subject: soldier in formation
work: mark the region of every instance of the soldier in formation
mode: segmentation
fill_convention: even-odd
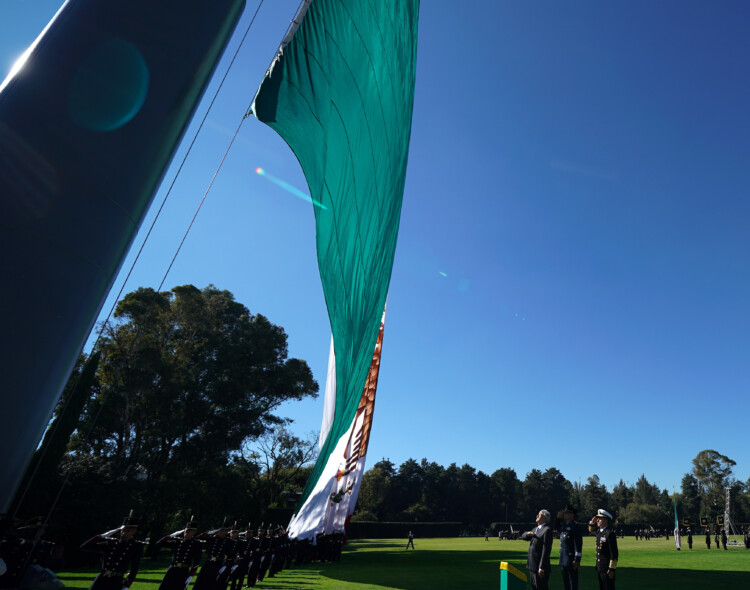
[[[124,519],[121,527],[95,536],[83,543],[80,548],[85,551],[97,552],[102,554],[102,570],[90,586],[90,590],[121,590],[130,586],[136,577],[143,550],[143,544],[135,540],[134,536],[138,529],[138,520],[131,511],[130,515]]]
[[[42,517],[31,519],[24,524],[19,520],[0,515],[0,575],[0,588],[18,588],[22,590],[54,590],[63,586],[51,569],[55,544],[41,539],[46,530]]]
[[[158,590],[184,590],[191,579],[195,574],[200,563],[202,552],[202,543],[196,536],[197,530],[191,518],[184,529],[170,534],[164,537],[158,542],[159,546],[170,548],[172,552],[172,561],[167,571]]]
[[[217,590],[217,580],[221,569],[225,564],[227,557],[227,553],[229,549],[228,536],[229,529],[225,526],[226,522],[220,527],[203,534],[204,539],[205,558],[201,567],[194,585],[194,590]]]
[[[711,549],[711,539],[710,530],[707,526],[705,529],[705,542],[707,547],[707,551]]]

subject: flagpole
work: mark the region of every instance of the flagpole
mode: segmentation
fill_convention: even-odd
[[[674,536],[676,548],[679,552],[681,549],[681,542],[679,526],[679,522],[677,513],[676,496],[676,492],[673,486],[673,501],[674,505],[675,521]]]

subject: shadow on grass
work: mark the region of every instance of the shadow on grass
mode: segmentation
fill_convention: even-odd
[[[322,577],[341,582],[363,584],[373,584],[401,590],[454,590],[458,588],[493,588],[499,585],[499,565],[484,563],[462,564],[453,558],[442,562],[430,559],[431,567],[415,563],[411,573],[397,563],[389,567],[365,568],[360,570],[353,568],[327,568],[320,573]],[[624,590],[662,590],[672,588],[683,590],[704,590],[708,588],[750,588],[750,572],[704,571],[672,569],[621,568],[617,573],[617,586]],[[579,579],[579,590],[597,590],[599,586],[594,567],[581,567]],[[551,588],[562,588],[562,581],[559,568],[553,567],[550,583]],[[526,573],[525,563],[513,560],[516,567]],[[492,560],[497,563],[496,552]]]

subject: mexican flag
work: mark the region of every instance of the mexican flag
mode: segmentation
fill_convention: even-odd
[[[352,512],[359,479],[353,475],[364,468],[360,434],[370,430],[372,403],[363,404],[363,395],[369,391],[375,355],[379,366],[379,338],[396,247],[405,182],[414,98],[419,0],[302,0],[301,8],[257,92],[251,109],[257,119],[269,125],[284,139],[300,162],[310,193],[315,218],[317,259],[332,332],[331,398],[326,394],[324,433],[317,462],[306,485],[289,531],[291,537],[310,538],[331,528],[342,530],[341,514]],[[344,506],[333,515],[329,503]]]

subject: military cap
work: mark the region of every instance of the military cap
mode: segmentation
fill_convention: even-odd
[[[122,527],[135,527],[137,528],[139,524],[140,518],[133,516],[133,510],[131,510],[128,516],[124,517]]]
[[[595,517],[602,518],[606,518],[610,521],[614,520],[613,519],[612,515],[607,511],[604,509],[598,509],[597,513]]]

